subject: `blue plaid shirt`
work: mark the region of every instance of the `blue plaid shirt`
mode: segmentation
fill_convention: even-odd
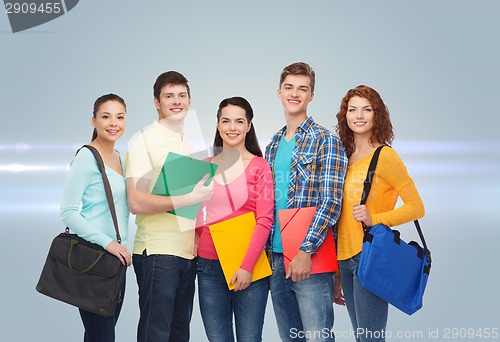
[[[310,254],[314,254],[321,245],[326,236],[329,229],[335,225],[340,215],[341,209],[343,185],[348,163],[341,141],[330,131],[314,122],[313,117],[308,117],[296,130],[296,143],[292,155],[292,160],[290,168],[290,186],[288,190],[287,209],[315,206],[318,208],[312,223],[300,249]],[[274,161],[280,140],[286,129],[286,125],[273,136],[272,140],[266,148],[265,157],[270,164],[274,174]],[[273,227],[267,249],[272,248]]]

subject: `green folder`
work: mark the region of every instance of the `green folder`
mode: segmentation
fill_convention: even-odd
[[[195,186],[206,174],[210,174],[210,177],[205,184],[209,184],[217,169],[217,164],[215,164],[194,158],[181,155],[173,152],[169,152],[151,194],[167,196],[173,196],[186,194],[191,192]],[[190,206],[174,209],[170,213],[193,220],[195,219],[201,206],[201,202]]]

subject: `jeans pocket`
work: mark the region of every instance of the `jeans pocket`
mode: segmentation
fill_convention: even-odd
[[[201,258],[198,257],[196,264],[196,271],[198,274],[203,273],[206,269],[207,271],[208,265],[208,260]]]

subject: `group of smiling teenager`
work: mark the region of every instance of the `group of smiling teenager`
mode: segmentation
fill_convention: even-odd
[[[66,182],[61,209],[62,219],[80,236],[101,245],[129,266],[133,264],[138,286],[140,315],[136,341],[189,341],[196,277],[198,281],[199,304],[206,335],[209,341],[261,341],[269,292],[281,341],[333,341],[334,303],[347,306],[356,341],[383,341],[387,322],[388,304],[361,286],[356,276],[363,235],[362,223],[369,227],[379,223],[394,226],[423,217],[424,209],[419,194],[402,161],[392,148],[383,148],[367,205],[359,205],[365,176],[372,155],[378,146],[392,144],[393,132],[387,107],[374,89],[362,85],[348,91],[342,100],[337,117],[336,134],[317,124],[307,112],[308,104],[314,99],[315,73],[307,63],[299,62],[287,66],[282,71],[277,94],[283,106],[286,124],[272,138],[263,154],[258,142],[253,121],[254,114],[250,103],[240,96],[223,99],[217,111],[217,127],[214,140],[214,156],[207,160],[219,166],[212,181],[207,184],[209,175],[203,176],[188,195],[164,196],[151,193],[169,151],[186,156],[192,152],[183,125],[191,102],[190,90],[187,79],[176,71],[165,72],[156,79],[153,90],[158,119],[133,137],[125,161],[113,147],[125,130],[126,110],[124,99],[111,93],[96,100],[92,122],[96,132],[91,143],[102,155],[110,178],[122,236],[127,237],[129,211],[136,215],[137,230],[132,254],[126,248],[126,237],[120,244],[115,241],[104,192],[99,185],[98,168],[83,149],[73,160]],[[234,289],[228,288],[209,227],[213,223],[227,220],[249,212],[254,214],[256,224],[243,261],[231,279]],[[318,207],[296,255],[285,268],[278,210],[307,207]],[[79,310],[85,329],[84,341],[114,341],[116,324],[121,308],[120,304],[112,317],[104,317]],[[312,258],[332,228],[336,230],[339,271],[311,274]],[[253,269],[259,256],[266,249],[272,268],[272,275],[252,282]],[[202,202],[197,220],[183,221],[168,211]],[[395,208],[399,196],[404,204]]]

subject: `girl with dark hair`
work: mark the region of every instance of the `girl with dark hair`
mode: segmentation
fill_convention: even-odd
[[[401,159],[392,148],[386,147],[381,150],[366,205],[360,205],[363,186],[371,159],[377,147],[391,144],[394,136],[388,110],[379,94],[372,88],[362,85],[348,91],[342,101],[337,117],[338,121],[337,132],[344,146],[348,159],[348,168],[343,190],[342,212],[338,222],[337,258],[339,263],[341,281],[335,280],[335,300],[338,304],[345,300],[353,328],[357,335],[355,341],[385,341],[384,335],[388,317],[388,303],[361,286],[357,274],[364,234],[362,224],[363,222],[368,228],[380,223],[390,226],[400,225],[421,218],[424,214],[424,207],[418,192]],[[395,209],[398,196],[402,199],[403,205]]]
[[[114,149],[115,143],[123,134],[126,123],[126,105],[122,98],[114,94],[108,94],[100,97],[94,103],[93,115],[91,121],[94,131],[90,145],[97,149],[103,160],[112,191],[120,234],[122,239],[121,244],[116,241],[116,234],[104,188],[101,174],[94,156],[90,150],[82,148],[71,163],[64,187],[60,210],[60,215],[64,223],[77,234],[84,239],[100,245],[118,258],[124,264],[130,266],[132,262],[130,253],[126,247],[128,231],[129,210],[126,193],[126,184],[124,176],[124,162],[118,152]],[[80,315],[85,329],[84,342],[96,341],[109,342],[115,341],[115,326],[118,319],[123,301],[124,288],[121,293],[121,298],[112,317],[106,317],[80,309]]]
[[[246,120],[249,124],[249,129],[245,137],[244,142],[245,147],[250,153],[259,157],[262,157],[263,155],[261,151],[252,121],[254,116],[252,107],[249,102],[245,99],[241,97],[233,97],[225,99],[220,103],[219,108],[217,112],[217,117],[218,123],[221,119],[222,109],[228,106],[235,106],[240,108],[244,111]],[[214,155],[218,155],[222,150],[223,144],[223,140],[220,131],[216,130],[213,149],[214,149]]]
[[[221,101],[217,115],[217,128],[214,143],[214,157],[209,160],[219,166],[214,177],[214,185],[212,197],[202,205],[197,219],[198,255],[197,268],[200,309],[207,337],[211,341],[234,341],[233,320],[234,315],[237,341],[261,341],[269,285],[267,278],[251,282],[254,266],[266,243],[273,221],[274,196],[273,191],[273,180],[269,164],[262,156],[252,121],[254,112],[248,101],[241,97],[233,97]],[[209,229],[209,225],[248,213],[254,212],[256,222],[251,241],[241,266],[232,277],[231,283],[236,285],[234,290],[229,291]]]

